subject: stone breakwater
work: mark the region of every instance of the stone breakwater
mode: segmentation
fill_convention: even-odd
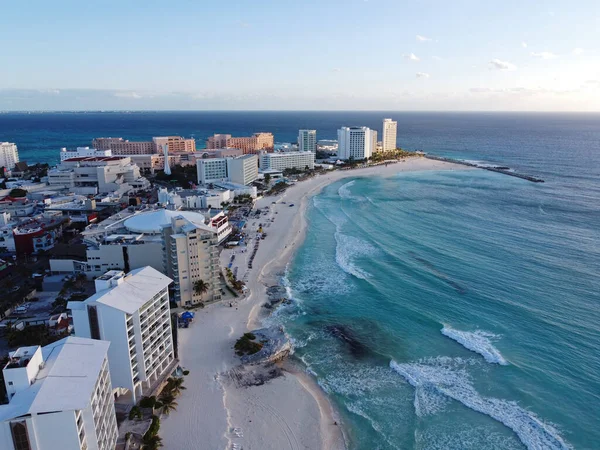
[[[499,173],[533,182],[538,183],[543,183],[545,180],[528,175],[510,171],[509,167],[499,166],[486,166],[480,165],[466,161],[458,160],[450,158],[442,157],[431,155],[423,155],[428,159],[447,162],[481,169]]]

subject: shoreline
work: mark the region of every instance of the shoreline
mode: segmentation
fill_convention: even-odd
[[[290,362],[281,363],[284,374],[257,386],[237,386],[230,375],[230,371],[240,364],[232,349],[234,342],[245,332],[261,328],[261,321],[269,315],[262,306],[267,297],[266,287],[280,285],[281,277],[305,237],[307,230],[306,214],[309,201],[325,187],[342,179],[376,176],[390,177],[403,172],[438,170],[470,170],[460,165],[418,157],[413,157],[391,164],[353,170],[331,172],[297,183],[278,196],[260,198],[254,206],[258,209],[269,208],[265,240],[260,242],[253,269],[247,271],[249,293],[246,297],[235,299],[235,309],[221,303],[210,305],[197,313],[195,323],[188,329],[180,329],[180,364],[191,371],[186,378],[187,391],[179,398],[179,408],[165,420],[161,432],[166,449],[195,448],[198,442],[204,442],[207,448],[234,448],[235,443],[245,448],[278,449],[284,448],[335,449],[347,448],[343,426],[331,401],[312,376]],[[221,252],[221,262],[226,264],[235,253],[239,270],[244,267],[248,253],[236,253],[236,248]],[[251,224],[266,220],[261,217],[247,219],[247,234],[250,242]]]

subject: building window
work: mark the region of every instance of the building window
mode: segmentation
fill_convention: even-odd
[[[15,450],[31,450],[28,435],[26,421],[18,422],[11,423],[11,429]]]

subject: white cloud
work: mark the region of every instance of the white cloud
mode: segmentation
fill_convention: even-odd
[[[423,42],[432,41],[432,39],[421,35],[416,35],[416,40],[420,42]]]
[[[121,91],[119,92],[115,92],[113,95],[116,97],[120,98],[139,99],[144,98],[139,94],[135,92],[129,92]]]
[[[433,59],[437,61],[441,61],[444,59],[438,56],[434,55],[433,57],[432,55],[432,59]]]
[[[547,60],[557,58],[557,54],[556,56],[554,53],[546,51],[541,51],[543,52],[531,52],[531,56]]]
[[[336,67],[332,69],[332,72],[341,72],[341,68],[337,67]]]
[[[408,54],[404,54],[403,57],[412,61],[418,61],[421,59],[414,54],[415,53],[412,53]]]
[[[429,78],[430,76],[430,74],[422,72],[417,72],[416,75],[417,78]]]
[[[516,70],[517,67],[513,64],[509,62],[506,61],[502,61],[498,59],[494,59],[489,62],[489,64],[490,68],[500,70]]]
[[[577,48],[573,49],[573,54],[576,55],[582,55],[584,53],[584,49],[580,48]]]
[[[522,43],[521,41],[521,47],[523,48],[527,48],[527,43],[523,41]]]

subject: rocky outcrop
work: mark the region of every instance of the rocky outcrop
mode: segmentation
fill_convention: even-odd
[[[280,360],[288,356],[292,349],[291,342],[280,325],[275,327],[264,328],[252,331],[256,337],[255,341],[260,342],[263,346],[257,353],[242,356],[241,360],[243,364],[253,364],[272,363]]]

